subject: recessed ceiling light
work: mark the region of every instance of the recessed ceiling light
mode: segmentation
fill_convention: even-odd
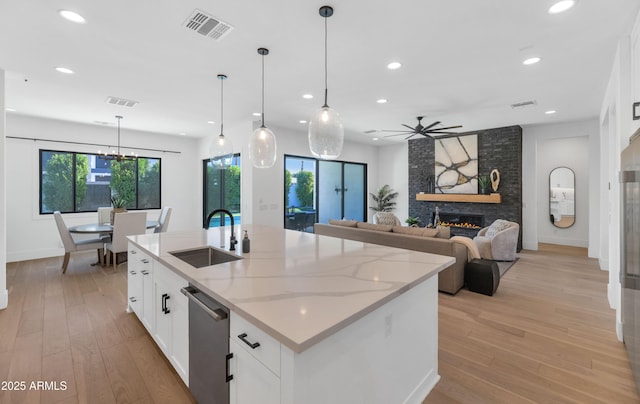
[[[56,67],[55,70],[57,70],[59,72],[66,74],[74,74],[74,71],[70,69],[63,67]]]
[[[537,63],[541,61],[542,59],[539,57],[533,57],[526,59],[522,62],[524,66],[525,65],[532,65]]]
[[[207,121],[207,123],[212,125],[215,124],[215,121]]]
[[[180,132],[179,135],[182,136],[186,136],[186,133],[184,132]]]
[[[553,114],[554,114],[558,111],[554,110],[549,110],[544,113],[550,115]]]
[[[376,102],[380,104],[383,104],[388,102],[388,100],[383,98],[379,99]]]
[[[305,99],[313,99],[313,95],[311,94],[304,94],[302,97]]]
[[[16,112],[16,110],[12,108],[5,108],[5,111],[10,112]]]
[[[380,139],[377,137],[372,138],[373,141],[376,141]]]
[[[398,62],[392,62],[387,65],[387,67],[388,69],[393,70],[400,69],[398,68],[402,67],[402,64]]]
[[[258,112],[255,112],[251,115],[258,117],[262,116],[260,115],[262,114]]]
[[[307,122],[306,120],[300,120],[299,123],[304,124],[308,123]]]
[[[67,10],[59,10],[58,12],[60,16],[72,22],[84,24],[86,21],[84,17],[83,17],[79,14],[73,11]]]
[[[551,6],[548,10],[549,15],[550,14],[555,14],[563,12],[571,8],[575,5],[576,1],[574,0],[563,0],[557,2]]]

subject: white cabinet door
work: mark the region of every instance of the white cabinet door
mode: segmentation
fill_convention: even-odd
[[[172,330],[171,351],[170,361],[187,386],[188,382],[189,369],[188,365],[189,361],[189,326],[188,303],[188,298],[179,292],[179,289],[184,286],[179,286],[177,294],[173,294],[170,306],[171,310],[172,322],[171,326]]]
[[[188,299],[179,291],[183,287],[188,286],[188,282],[183,279],[157,261],[154,261],[154,278],[155,332],[151,335],[172,365],[188,387],[189,359],[188,322]]]
[[[151,335],[155,332],[155,304],[154,291],[153,268],[153,261],[149,260],[147,264],[143,262],[143,267],[140,272],[142,276],[142,311],[140,320]]]
[[[280,403],[280,379],[264,365],[250,354],[234,340],[230,338],[230,350],[234,355],[230,363],[230,370],[233,378],[230,382],[230,403],[235,404],[251,404],[255,403],[268,404],[273,404]]]

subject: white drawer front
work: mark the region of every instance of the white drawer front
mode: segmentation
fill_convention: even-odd
[[[278,376],[280,376],[280,343],[264,332],[238,315],[231,312],[230,323],[230,338],[234,341]],[[256,342],[260,346],[255,346]],[[252,344],[255,348],[249,345]]]

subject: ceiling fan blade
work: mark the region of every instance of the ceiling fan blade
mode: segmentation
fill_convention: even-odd
[[[403,140],[407,140],[411,138],[416,135],[416,133],[412,133],[412,134],[408,136]]]
[[[458,132],[437,132],[431,131],[427,133],[422,133],[423,135],[433,137],[428,134],[438,135],[436,134],[447,134],[458,135],[462,133]]]
[[[460,128],[463,126],[461,125],[456,125],[458,126],[454,126],[439,128],[435,128],[428,131],[430,132],[439,131],[444,130]]]
[[[405,132],[403,133],[399,133],[388,135],[382,136],[385,137],[390,137],[403,135],[403,136],[408,134],[409,133],[415,134],[416,133],[409,132]]]
[[[413,132],[415,132],[415,128],[405,124],[403,124],[401,125],[409,129]]]
[[[436,125],[441,123],[440,121],[436,121],[431,124],[423,128],[422,131],[423,132],[431,128]]]
[[[404,133],[413,133],[416,131],[412,130],[410,131],[394,130],[380,130],[376,132],[387,132]]]

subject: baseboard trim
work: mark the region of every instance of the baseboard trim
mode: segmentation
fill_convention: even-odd
[[[616,334],[617,338],[620,342],[624,342],[623,337],[623,331],[622,324],[620,321],[616,320]]]
[[[4,309],[7,308],[8,304],[8,290],[4,289],[6,290],[0,291],[0,309]]]

